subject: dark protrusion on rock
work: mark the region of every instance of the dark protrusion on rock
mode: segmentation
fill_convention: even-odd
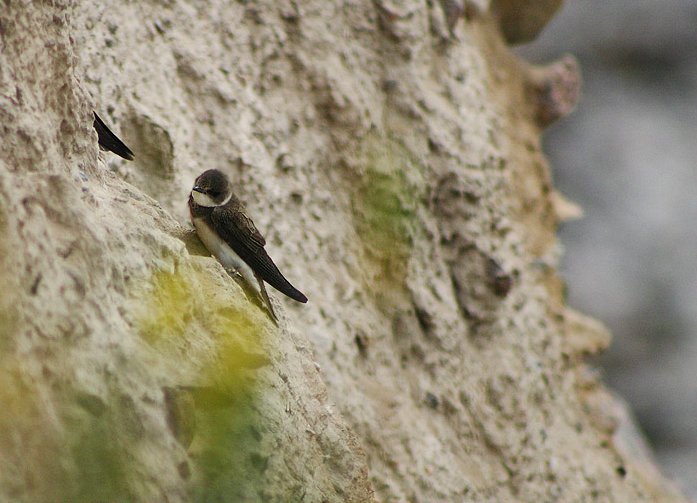
[[[517,44],[529,42],[535,39],[561,6],[563,0],[491,0],[491,10],[498,20],[503,36],[509,44]]]
[[[254,468],[260,472],[264,472],[268,468],[269,460],[269,456],[263,456],[257,453],[251,453],[249,457],[251,463]]]
[[[570,114],[574,109],[580,97],[581,80],[580,67],[576,59],[570,55],[565,55],[561,60],[544,67],[536,67],[529,69],[528,92],[535,108],[535,122],[542,127],[546,127],[557,120]]]
[[[367,350],[369,342],[368,337],[363,333],[357,333],[355,336],[355,343],[358,349],[359,354],[364,358],[368,357],[367,356]]]
[[[489,280],[489,283],[495,295],[499,297],[506,297],[512,288],[513,280],[512,276],[504,271],[497,261],[491,258],[487,262],[487,268],[486,273]]]
[[[463,4],[463,0],[440,0],[449,32],[452,34],[455,27],[459,19],[462,18],[465,12],[465,8]]]
[[[188,462],[187,461],[183,461],[177,465],[177,470],[179,474],[182,479],[187,480],[190,478],[191,474],[191,469]]]
[[[106,405],[103,400],[99,397],[93,394],[87,393],[79,393],[76,399],[79,406],[80,406],[92,415],[96,417],[100,416],[104,413],[106,409]]]
[[[419,325],[424,334],[428,334],[432,332],[435,325],[433,317],[429,312],[422,308],[416,307],[415,312]]]
[[[430,408],[435,409],[438,407],[439,403],[438,397],[432,393],[430,392],[426,392],[425,397],[425,402]]]
[[[382,85],[383,91],[388,92],[392,92],[398,89],[399,85],[399,81],[392,79],[385,79],[382,83]]]
[[[480,6],[472,0],[465,0],[464,5],[464,13],[463,13],[465,20],[470,21],[481,16],[482,12]]]
[[[168,427],[176,439],[183,447],[188,448],[192,442],[195,430],[195,407],[194,398],[188,390],[180,388],[164,387],[163,390],[166,409],[166,419]]]
[[[34,280],[31,285],[30,290],[31,295],[36,295],[38,291],[38,289],[42,279],[42,275],[43,274],[39,273]]]

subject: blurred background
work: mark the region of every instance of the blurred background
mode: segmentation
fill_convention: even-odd
[[[569,304],[607,323],[614,335],[612,346],[600,361],[606,382],[629,401],[651,443],[663,472],[678,483],[691,499],[697,499],[697,0],[569,0],[536,42],[520,48],[518,52],[533,63],[551,62],[567,51],[575,55],[581,63],[583,78],[582,98],[574,114],[548,129],[543,139],[558,190],[584,207],[585,219],[563,225],[560,237],[566,249],[561,270],[569,285]]]

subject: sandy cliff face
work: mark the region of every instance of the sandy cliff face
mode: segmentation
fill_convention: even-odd
[[[556,267],[555,225],[574,209],[554,192],[539,142],[540,124],[566,110],[574,94],[573,69],[529,70],[511,55],[484,4],[401,2],[145,2],[113,5],[85,2],[5,6],[0,12],[0,235],[0,499],[11,501],[634,501],[679,500],[650,468],[634,461],[616,444],[613,404],[582,364],[582,356],[607,344],[603,328],[565,307]],[[189,233],[185,201],[195,175],[212,166],[226,171],[266,239],[271,256],[311,301],[303,306],[274,295],[282,326],[278,330]],[[98,152],[91,111],[95,108],[135,152],[133,164]]]

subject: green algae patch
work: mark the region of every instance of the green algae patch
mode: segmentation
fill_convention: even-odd
[[[168,390],[169,402],[174,405],[170,418],[179,440],[188,448],[193,467],[190,486],[191,501],[255,501],[266,484],[263,477],[265,465],[259,452],[265,423],[258,406],[263,390],[258,371],[269,364],[267,333],[275,328],[263,310],[248,301],[241,288],[220,273],[208,258],[193,258],[188,262],[180,263],[172,270],[155,272],[137,299],[135,310],[136,325],[141,336],[166,361],[165,365],[177,372],[186,369],[187,381]],[[176,406],[189,401],[194,405],[190,408]],[[181,417],[184,413],[195,417]]]
[[[0,411],[0,451],[12,462],[0,465],[0,482],[7,495],[22,495],[21,501],[42,501],[95,503],[109,501],[134,501],[131,488],[132,474],[129,442],[123,432],[123,424],[110,407],[92,407],[88,409],[78,402],[76,394],[40,383],[23,369],[20,360],[7,356],[0,360]]]
[[[353,195],[353,208],[357,230],[362,241],[365,254],[376,270],[378,283],[385,283],[392,286],[403,285],[414,240],[420,230],[419,222],[417,213],[424,195],[423,166],[410,151],[397,140],[371,133],[363,142],[360,155],[362,170],[361,176]],[[383,288],[379,284],[374,287],[380,291]]]
[[[195,468],[195,477],[191,489],[192,501],[261,501],[257,496],[267,483],[264,477],[264,470],[259,468],[259,459],[263,457],[261,445],[263,432],[267,429],[265,422],[257,407],[260,390],[254,381],[238,372],[237,375],[229,375],[228,380],[207,388],[203,388],[193,391],[197,408],[195,436],[190,452]]]
[[[105,501],[128,501],[134,498],[132,485],[135,477],[131,453],[135,448],[134,432],[129,431],[128,424],[121,421],[122,411],[118,403],[112,403],[97,411],[93,409],[86,409],[80,404],[64,415],[66,424],[66,440],[68,451],[67,465],[68,476],[60,486],[67,495],[62,501],[100,502]]]
[[[3,457],[0,461],[0,485],[3,495],[31,495],[33,501],[50,501],[48,486],[59,481],[64,472],[56,461],[59,457],[60,448],[55,429],[46,416],[45,411],[42,407],[39,389],[35,381],[25,376],[17,359],[8,355],[3,355],[0,360],[0,447]],[[41,478],[36,477],[37,472],[41,474]]]

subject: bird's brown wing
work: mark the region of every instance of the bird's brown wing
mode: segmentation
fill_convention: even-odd
[[[307,297],[290,284],[275,265],[264,249],[266,242],[252,221],[241,211],[237,211],[234,205],[228,205],[215,208],[211,213],[211,222],[218,233],[224,240],[254,272],[266,282],[284,294],[299,302],[307,302]]]

